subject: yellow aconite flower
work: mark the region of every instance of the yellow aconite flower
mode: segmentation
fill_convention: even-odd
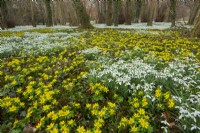
[[[128,124],[131,125],[134,123],[134,118],[130,118],[128,121]]]
[[[107,113],[103,110],[102,110],[98,112],[98,114],[101,118],[102,117]]]
[[[83,126],[79,126],[77,129],[77,132],[80,133],[84,133],[86,131]]]
[[[94,133],[101,133],[101,130],[100,129],[96,129],[95,128]]]
[[[50,109],[51,105],[44,105],[43,107],[43,111],[46,111]]]
[[[20,102],[20,106],[23,107],[24,107],[25,104],[22,102]]]
[[[20,99],[19,98],[15,98],[14,100],[16,103],[20,103]]]
[[[33,99],[33,95],[31,95],[30,97],[29,95],[29,100],[32,100]]]
[[[158,98],[161,96],[161,91],[159,87],[158,89],[156,89],[155,93],[155,97]]]
[[[14,79],[11,83],[11,85],[15,86],[17,83],[16,79],[15,81]]]
[[[72,119],[68,121],[68,125],[72,125],[76,122]]]
[[[39,122],[36,127],[36,129],[37,129],[41,128],[42,124],[42,122]]]
[[[143,91],[139,91],[138,94],[139,95],[143,95],[144,92]]]
[[[137,102],[138,100],[138,98],[133,98],[133,102]]]
[[[36,100],[33,104],[33,108],[37,108],[38,106],[38,102]]]
[[[109,91],[107,87],[103,86],[102,85],[101,90],[104,91],[106,93]]]
[[[98,122],[103,123],[104,121],[101,117],[100,119],[99,117]]]
[[[92,133],[92,131],[88,130],[84,133]]]
[[[86,108],[91,108],[91,104],[87,103],[86,106]]]
[[[57,120],[58,117],[57,114],[53,114],[52,116],[52,120]]]
[[[6,107],[7,107],[11,106],[11,102],[9,101],[8,101],[3,105]],[[2,102],[2,104],[3,104],[3,103]],[[2,105],[1,104],[1,106],[2,106]]]
[[[65,125],[65,121],[61,121],[59,124],[61,125]]]
[[[96,102],[93,106],[93,108],[98,108],[99,106],[98,102],[97,104]]]
[[[139,122],[142,127],[147,129],[149,124],[146,120],[145,122],[145,119],[141,118],[140,117]]]
[[[61,128],[61,132],[64,133],[70,133],[70,129],[65,126],[62,126]]]
[[[59,133],[59,130],[56,128],[52,128],[54,129],[49,132],[51,133]]]
[[[127,125],[124,123],[120,122],[118,126],[118,128],[125,127]]]
[[[9,108],[10,113],[11,112],[15,112],[17,109],[17,107],[13,105],[10,107]]]
[[[138,112],[140,115],[144,115],[145,114],[145,110],[143,109],[139,109]]]
[[[100,93],[99,90],[96,90],[95,93],[97,95]]]
[[[169,91],[165,93],[164,94],[164,98],[167,100],[170,96],[170,92]]]
[[[125,117],[124,116],[121,120],[121,122],[126,123],[128,122],[128,119]]]
[[[116,107],[116,104],[111,102],[108,102],[109,107],[114,108]]]
[[[115,110],[114,109],[110,109],[109,111],[110,115],[114,115],[115,114]]]
[[[147,115],[146,115],[143,117],[147,120],[149,120],[149,116]]]
[[[173,99],[169,99],[168,103],[168,107],[171,108],[175,107],[174,106],[174,100]]]
[[[22,88],[18,88],[16,91],[17,93],[21,93],[22,92]]]
[[[131,132],[133,132],[133,133],[138,131],[138,128],[134,126],[132,127],[131,128]]]
[[[70,110],[66,110],[64,113],[66,117],[67,116],[70,114]]]
[[[27,93],[31,93],[33,90],[32,86],[27,86],[26,88],[27,90],[26,91]]]
[[[1,72],[0,70],[0,76],[4,75],[3,74],[2,70]]]
[[[40,104],[44,104],[46,100],[45,99],[44,97],[40,97]]]
[[[52,103],[54,106],[57,102],[55,98],[52,102]]]
[[[49,119],[54,113],[54,111],[52,111],[48,113],[47,116]]]
[[[118,96],[115,92],[114,97],[115,98],[119,97]]]
[[[49,131],[54,127],[54,124],[52,122],[51,124],[47,126],[46,130]]]
[[[142,101],[142,107],[146,107],[148,105],[147,98],[143,98]]]
[[[33,112],[32,108],[29,108],[28,111],[27,115],[26,113],[26,118],[29,118]]]
[[[102,124],[98,121],[97,120],[94,124],[94,127],[97,128],[101,128],[102,126]]]
[[[97,115],[98,114],[98,110],[95,110],[95,109],[91,111],[92,115]]]
[[[139,106],[139,103],[135,103],[132,105],[136,108],[140,107]]]
[[[134,117],[138,118],[139,117],[141,116],[137,113],[134,113]]]
[[[13,125],[13,128],[15,128],[19,121],[17,120],[16,119]]]

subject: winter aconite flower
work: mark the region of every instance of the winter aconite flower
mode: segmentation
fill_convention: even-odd
[[[86,131],[84,127],[83,126],[79,126],[76,131],[79,133],[84,133]]]
[[[155,92],[155,97],[158,98],[161,96],[161,92],[160,88],[157,88]]]
[[[147,129],[149,125],[149,124],[145,119],[141,118],[140,117],[139,122],[142,127]]]
[[[131,128],[131,133],[136,133],[138,130],[138,128],[134,126],[132,127]]]
[[[169,108],[173,108],[175,103],[174,104],[174,100],[173,99],[169,99],[168,102],[168,106]]]

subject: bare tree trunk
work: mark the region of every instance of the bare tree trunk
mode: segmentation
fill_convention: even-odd
[[[142,0],[135,0],[136,2],[135,1],[136,5],[135,17],[134,21],[135,23],[139,23],[140,16],[141,12],[142,4]]]
[[[119,3],[119,24],[124,24],[125,22],[124,8],[124,3],[122,2],[125,2],[120,0]]]
[[[157,14],[155,21],[158,22],[164,22],[166,17],[166,13],[168,12],[168,7],[166,1],[159,1],[158,5]]]
[[[106,25],[111,26],[112,24],[112,0],[106,0]]]
[[[118,0],[114,0],[114,26],[118,26],[119,20],[119,1]]]
[[[31,14],[31,19],[33,28],[34,27],[36,27],[35,13],[35,1],[30,0]]]
[[[147,22],[148,20],[148,1],[146,0],[144,0],[144,4],[142,5],[141,12],[141,17],[140,18],[141,22]]]
[[[0,25],[2,29],[3,30],[8,28],[7,24],[8,20],[7,19],[8,13],[7,6],[5,0],[0,0]]]
[[[190,14],[189,20],[188,21],[188,25],[193,25],[194,23],[194,21],[197,15],[199,10],[200,10],[200,0],[195,0],[195,2]]]
[[[51,0],[45,0],[46,14],[47,12],[47,19],[46,26],[49,27],[53,26],[52,13],[51,6],[50,2],[51,4]]]
[[[59,9],[59,14],[60,24],[65,25],[66,24],[65,17],[63,13],[64,12],[63,9],[63,0],[59,0],[57,1]]]
[[[68,21],[70,26],[79,26],[79,23],[76,11],[73,7],[73,3],[72,0],[67,0],[65,3],[65,5],[67,8]]]
[[[148,10],[147,22],[147,26],[152,26],[153,24],[154,8],[154,2],[156,2],[152,0],[148,0],[148,6],[147,10]]]
[[[53,25],[57,25],[57,21],[56,14],[57,16],[56,11],[56,7],[55,2],[57,1],[52,1],[51,8],[52,6],[52,19]]]
[[[104,0],[98,0],[94,1],[96,2],[97,13],[98,19],[98,23],[105,23],[105,19],[106,9],[106,1]]]
[[[172,22],[171,27],[173,27],[175,26],[176,16],[176,0],[170,0],[170,10],[171,24]]]
[[[200,39],[200,15],[197,17],[197,21],[192,31],[192,34],[190,34],[194,37],[199,37]]]
[[[131,25],[132,16],[131,7],[131,0],[126,0],[125,5],[125,24],[127,25]]]
[[[168,6],[169,4],[167,0],[166,5],[167,3],[167,9],[166,9],[164,22],[171,22],[170,10],[170,6]]]
[[[82,0],[73,0],[72,3],[73,1],[73,5],[76,10],[76,13],[79,19],[79,21],[81,25],[82,28],[92,28],[94,27],[90,24],[90,20],[89,16],[86,11],[85,7],[84,7],[82,2],[80,1]]]

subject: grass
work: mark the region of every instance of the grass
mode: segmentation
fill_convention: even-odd
[[[200,57],[200,40],[196,38],[183,37],[179,31],[161,30],[147,30],[141,32],[141,30],[95,29],[84,31],[76,29],[65,30],[47,29],[41,29],[13,32],[1,32],[0,91],[0,132],[21,132],[27,128],[33,130],[44,132],[199,132],[200,115],[200,69],[199,65]],[[13,46],[8,48],[5,46]]]

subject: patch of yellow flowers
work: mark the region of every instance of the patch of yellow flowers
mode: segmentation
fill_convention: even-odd
[[[1,60],[0,73],[0,89],[5,89],[5,95],[0,97],[0,111],[1,109],[7,118],[10,114],[14,116],[12,120],[13,128],[22,128],[21,123],[31,123],[38,130],[55,133],[60,132],[67,133],[71,132],[86,133],[99,133],[103,132],[109,122],[116,126],[117,130],[123,130],[124,128],[128,128],[129,132],[146,132],[152,128],[150,116],[152,117],[148,110],[151,106],[149,99],[145,96],[145,92],[139,91],[137,95],[131,96],[128,102],[124,100],[128,107],[123,110],[118,110],[122,105],[114,101],[119,97],[117,93],[113,95],[107,86],[100,82],[92,83],[94,82],[87,83],[85,79],[88,73],[89,67],[85,65],[86,63],[84,56],[79,53],[79,50],[96,46],[102,50],[101,54],[107,54],[107,56],[115,58],[115,57],[126,56],[122,51],[129,50],[131,58],[138,57],[135,53],[140,49],[147,59],[154,55],[156,60],[162,61],[166,63],[176,58],[183,59],[186,57],[194,57],[195,60],[200,61],[200,48],[199,41],[194,42],[186,38],[184,39],[180,37],[177,32],[170,33],[178,38],[176,39],[167,39],[171,36],[165,35],[161,38],[159,35],[145,34],[133,34],[130,32],[124,33],[114,30],[106,30],[103,32],[84,34],[76,38],[80,41],[78,44],[74,44],[68,48],[64,49],[59,54],[46,56],[45,55],[35,56],[32,54],[21,57],[12,57]],[[159,87],[155,89],[156,108],[159,110],[168,110],[173,109],[175,105],[175,101],[172,97],[169,91],[165,92]],[[87,125],[80,122],[83,119],[89,119],[92,123]],[[86,100],[81,98],[76,99],[81,91],[80,98],[83,94],[88,96]],[[76,97],[63,97],[63,95],[68,93]],[[101,96],[99,100],[95,100],[94,96]],[[50,30],[43,30],[42,32],[53,32]],[[20,112],[24,112],[26,113],[20,117]],[[11,94],[7,92],[15,93],[15,95],[7,96]],[[24,36],[20,33],[15,33],[19,36]],[[83,111],[87,111],[87,114],[82,114]],[[129,117],[125,112],[129,112]],[[115,98],[110,98],[109,96],[113,96]],[[11,36],[9,32],[7,36]],[[157,38],[160,38],[159,42]],[[87,115],[87,118],[83,118]],[[80,86],[82,87],[80,91]],[[144,56],[139,57],[143,58]]]

